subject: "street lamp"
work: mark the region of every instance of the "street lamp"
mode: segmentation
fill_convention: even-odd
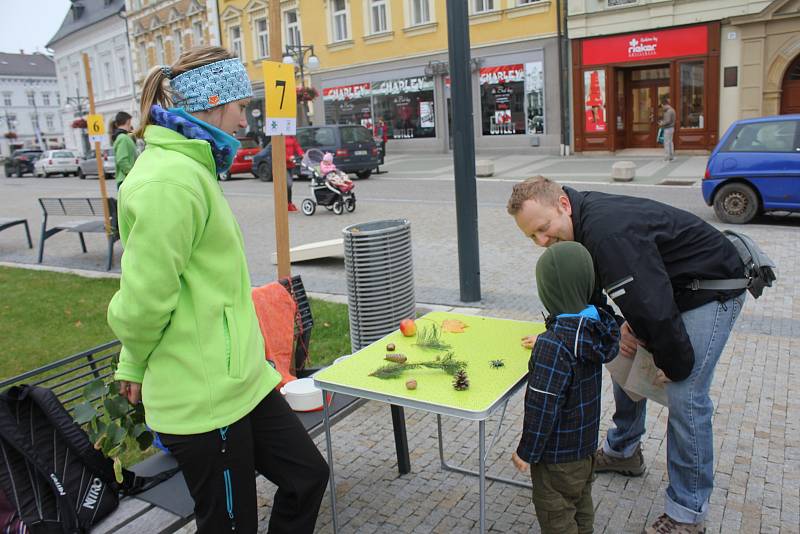
[[[305,87],[305,66],[314,71],[320,66],[320,62],[318,58],[314,53],[314,45],[303,45],[299,40],[297,44],[287,44],[285,52],[283,56],[283,63],[292,65],[297,63],[300,73],[301,87]],[[307,103],[304,98],[302,101],[303,117],[303,122],[308,123],[308,112]],[[307,53],[310,56],[306,59]]]
[[[68,113],[75,111],[74,117],[82,117],[84,113],[84,104],[88,104],[89,98],[80,95],[78,87],[76,90],[76,96],[73,97],[69,96],[66,97],[66,101],[63,110]],[[89,154],[90,150],[88,139],[85,129],[81,127],[82,133],[81,137],[83,146],[83,154]]]

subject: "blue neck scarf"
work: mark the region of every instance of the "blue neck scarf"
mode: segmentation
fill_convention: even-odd
[[[240,147],[241,143],[231,135],[191,115],[182,108],[171,108],[167,110],[158,105],[152,105],[150,112],[151,120],[157,125],[170,129],[179,133],[189,139],[203,140],[210,144],[215,163],[217,173],[225,173],[231,167],[236,153]]]

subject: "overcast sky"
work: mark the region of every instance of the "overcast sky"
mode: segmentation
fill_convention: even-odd
[[[0,52],[17,53],[22,49],[27,53],[32,53],[38,49],[43,52],[46,44],[59,28],[70,5],[70,0],[0,0]]]

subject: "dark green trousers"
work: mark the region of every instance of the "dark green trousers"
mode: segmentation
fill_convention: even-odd
[[[559,464],[531,464],[531,472],[533,489],[532,498],[538,520],[543,534],[589,534],[593,532],[594,512],[591,491],[592,482],[594,478],[594,458],[590,457],[578,461]]]

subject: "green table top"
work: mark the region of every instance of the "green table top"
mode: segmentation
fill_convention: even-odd
[[[544,332],[544,323],[526,322],[442,312],[432,312],[416,319],[417,335],[406,337],[397,330],[339,362],[313,375],[318,387],[323,389],[448,414],[480,419],[485,418],[494,405],[517,386],[527,373],[530,351],[521,346],[521,337]],[[453,377],[440,369],[418,368],[405,371],[398,378],[382,379],[368,375],[389,362],[384,359],[388,342],[396,345],[395,353],[406,354],[409,363],[433,360],[447,351],[423,348],[416,345],[417,337],[424,328],[434,324],[441,326],[444,319],[458,319],[468,326],[463,333],[442,332],[441,341],[451,345],[454,359],[468,362],[466,369],[469,380],[469,388],[460,392],[453,388]],[[406,389],[406,382],[409,378],[417,381],[417,390]],[[504,367],[492,368],[489,361],[502,358]]]

